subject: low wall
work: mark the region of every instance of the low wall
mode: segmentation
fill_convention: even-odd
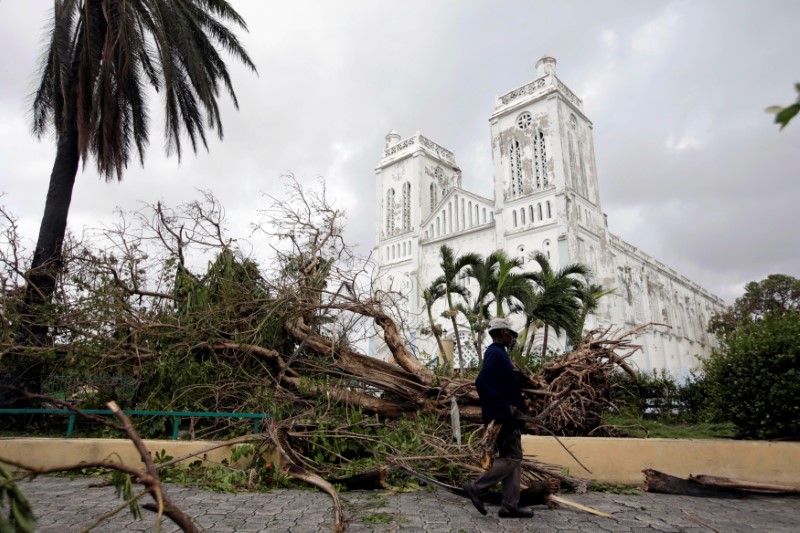
[[[77,439],[49,438],[9,438],[0,440],[0,456],[37,467],[51,467],[98,460],[120,461],[138,468],[144,467],[139,455],[132,442],[125,439]],[[168,455],[177,458],[218,444],[213,441],[181,441],[144,439],[144,443],[153,455],[163,450]],[[224,459],[230,460],[231,449],[239,444],[232,444],[205,452],[199,456],[188,459],[184,462],[200,460],[219,463]]]
[[[537,460],[562,466],[569,469],[569,474],[608,483],[643,484],[644,477],[641,470],[649,468],[680,477],[702,474],[729,477],[746,481],[787,485],[800,488],[800,442],[781,442],[713,440],[593,438],[565,437],[558,438],[592,473],[586,472],[553,437],[525,436],[522,440],[524,453],[535,455]]]
[[[525,454],[535,455],[537,460],[569,468],[569,474],[607,483],[643,484],[642,469],[650,468],[681,477],[702,474],[721,476],[755,482],[779,484],[800,487],[800,442],[782,442],[707,440],[641,439],[562,437],[558,439],[592,472],[586,472],[559,444],[554,437],[523,436],[522,443]],[[0,438],[0,456],[26,463],[32,466],[47,467],[119,457],[127,464],[142,466],[138,455],[131,441],[120,439]],[[215,445],[213,441],[196,441],[144,440],[152,454],[164,450],[166,454],[177,457]],[[187,461],[201,459],[217,463],[230,458],[231,445],[204,453]]]

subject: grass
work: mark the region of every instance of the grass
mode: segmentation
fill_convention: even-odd
[[[732,438],[735,434],[735,426],[731,423],[709,423],[691,424],[665,419],[649,419],[620,414],[610,414],[605,416],[604,421],[607,425],[613,426],[622,436],[638,438],[701,439],[709,439]]]

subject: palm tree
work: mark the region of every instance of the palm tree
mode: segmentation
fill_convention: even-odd
[[[446,358],[444,347],[441,340],[439,327],[435,322],[432,312],[432,308],[435,302],[444,295],[441,288],[435,281],[431,286],[424,289],[423,292],[423,298],[429,321],[431,331],[437,343],[439,351],[440,360],[445,362]]]
[[[505,317],[504,304],[508,307],[510,313],[521,311],[523,307],[522,303],[529,295],[531,291],[530,283],[531,273],[515,272],[515,269],[520,269],[524,264],[521,258],[510,258],[502,249],[490,254],[486,261],[492,265],[492,285],[491,291],[494,296],[497,317]]]
[[[581,307],[579,292],[584,286],[583,279],[590,275],[591,271],[587,266],[580,263],[572,263],[558,270],[554,270],[546,256],[541,251],[535,251],[529,255],[530,259],[538,263],[539,271],[533,273],[531,278],[539,290],[537,294],[536,304],[531,311],[544,323],[544,334],[542,352],[542,358],[546,355],[549,329],[548,325],[553,327],[558,334],[562,329],[570,332],[574,329],[580,313]]]
[[[457,321],[458,311],[453,302],[453,294],[457,294],[466,300],[469,295],[469,290],[458,284],[458,280],[464,278],[460,275],[464,269],[475,263],[480,259],[478,255],[474,253],[465,254],[456,258],[452,249],[447,245],[442,245],[440,249],[440,263],[443,273],[433,283],[441,288],[447,304],[447,314],[451,320],[457,348],[459,361],[459,368],[464,369],[464,363]]]
[[[585,324],[586,317],[598,308],[600,298],[608,295],[615,294],[615,289],[604,289],[600,284],[589,283],[582,286],[578,292],[578,297],[581,303],[581,308],[580,313],[573,329],[568,331],[568,337],[570,344],[575,345],[580,342]]]
[[[195,152],[199,141],[206,148],[206,126],[223,138],[218,101],[221,85],[239,108],[229,73],[218,49],[223,49],[254,72],[256,67],[226,22],[246,30],[245,22],[226,0],[185,0],[170,2],[162,0],[55,0],[49,42],[41,61],[39,85],[33,96],[33,133],[40,137],[52,128],[58,144],[38,238],[27,280],[23,321],[23,341],[43,341],[47,331],[46,325],[31,325],[32,311],[51,300],[61,260],[61,253],[73,188],[79,164],[93,157],[100,174],[108,180],[120,179],[134,152],[142,164],[149,137],[148,112],[145,93],[149,85],[161,93],[165,106],[165,128],[167,152],[182,155],[181,135],[185,131]]]
[[[471,326],[473,341],[478,357],[479,366],[482,366],[482,340],[490,318],[489,308],[493,301],[493,290],[496,283],[494,279],[494,266],[496,262],[496,254],[490,254],[486,259],[478,257],[476,261],[467,267],[462,274],[462,278],[474,280],[478,286],[478,291],[471,304],[467,305],[462,313],[466,316]]]

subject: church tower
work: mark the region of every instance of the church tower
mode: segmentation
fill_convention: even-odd
[[[536,80],[496,98],[494,111],[490,119],[496,211],[503,226],[497,228],[499,245],[517,257],[527,257],[531,251],[538,249],[547,255],[553,265],[558,267],[577,261],[588,264],[596,273],[600,267],[598,259],[605,232],[605,220],[601,209],[595,164],[591,120],[584,114],[583,103],[556,75],[556,59],[545,55],[536,64]]]
[[[380,265],[380,272],[384,290],[416,290],[411,280],[416,275],[419,256],[419,245],[422,235],[421,226],[442,201],[449,191],[461,185],[461,169],[457,166],[453,152],[418,133],[403,140],[394,130],[386,135],[382,158],[375,170],[378,180],[376,205],[380,214],[377,235],[376,258]]]

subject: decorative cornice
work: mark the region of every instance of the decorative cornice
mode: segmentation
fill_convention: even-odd
[[[546,93],[549,90],[555,89],[574,105],[580,109],[583,109],[583,103],[563,82],[553,75],[546,75],[518,88],[498,97],[496,108],[510,105],[516,101],[530,96],[534,96]]]
[[[454,153],[420,134],[415,135],[402,141],[384,150],[384,158],[389,158],[405,151],[419,145],[440,159],[454,165],[456,165]]]

